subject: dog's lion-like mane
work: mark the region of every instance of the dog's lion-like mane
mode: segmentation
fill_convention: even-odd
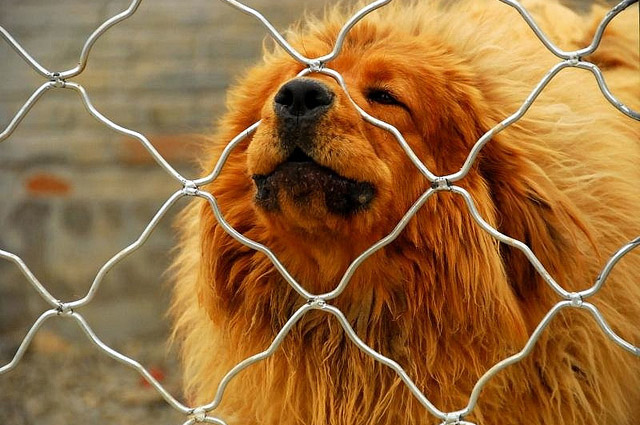
[[[397,361],[425,394],[443,412],[465,408],[473,385],[494,364],[521,349],[543,316],[560,299],[539,276],[522,253],[498,242],[474,223],[462,198],[441,192],[428,201],[396,241],[363,262],[346,289],[332,304],[340,308],[364,343]],[[557,75],[523,118],[488,142],[469,175],[459,184],[471,193],[483,219],[503,233],[527,243],[548,271],[569,292],[591,287],[607,257],[640,233],[640,126],[605,101],[591,73],[571,68]],[[514,9],[496,2],[470,2],[437,7],[431,0],[412,3],[393,2],[356,24],[345,42],[343,55],[353,54],[367,45],[406,36],[417,37],[426,44],[416,46],[416,59],[424,49],[446,53],[446,62],[421,64],[444,76],[452,72],[472,89],[460,91],[460,98],[442,97],[443,109],[451,102],[466,102],[465,112],[442,124],[442,142],[430,164],[437,172],[457,170],[480,134],[517,110],[536,84],[558,59],[545,49]],[[192,202],[177,222],[182,238],[175,266],[174,337],[182,349],[186,394],[194,405],[212,401],[221,378],[238,362],[267,348],[293,311],[305,302],[282,278],[265,255],[244,247],[224,232],[206,203]],[[356,348],[332,315],[312,310],[295,325],[276,354],[242,372],[229,384],[217,413],[231,424],[381,425],[437,423],[393,372]],[[571,308],[560,313],[538,341],[532,355],[495,376],[483,391],[469,420],[479,424],[626,425],[640,415],[640,360],[608,340],[589,313]],[[252,200],[254,190],[246,168],[246,140],[232,153],[218,179],[205,189],[214,194],[227,221],[243,234],[271,248],[295,278],[312,292],[332,290],[353,258],[372,244],[356,237],[366,229],[353,228],[353,240],[326,235],[304,242],[258,220]],[[228,111],[203,156],[202,169],[209,173],[227,142],[260,118],[261,102],[277,89],[273,68],[292,61],[280,49],[267,49],[262,62],[248,72],[229,93]],[[637,23],[632,16],[618,16],[597,52],[587,58],[602,67],[611,90],[637,108],[640,91],[638,81]],[[633,252],[620,263],[593,302],[618,334],[637,345],[640,341],[640,256]],[[580,16],[552,2],[528,2],[531,11],[553,40],[566,50],[588,45],[605,10],[596,6],[588,16]],[[338,7],[328,10],[322,19],[308,18],[304,26],[291,31],[288,39],[301,51],[320,49],[330,51],[338,31],[351,14]],[[429,184],[415,169],[397,187],[397,210],[387,215],[398,219]],[[396,225],[380,215],[379,238]]]

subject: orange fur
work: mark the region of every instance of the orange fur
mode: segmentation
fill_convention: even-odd
[[[495,363],[520,350],[543,316],[559,300],[520,252],[498,242],[474,223],[461,197],[441,192],[427,202],[396,241],[363,262],[343,294],[331,302],[342,310],[364,343],[398,362],[439,409],[450,412],[465,407],[473,384]],[[590,287],[607,257],[624,243],[640,234],[640,126],[605,102],[590,72],[570,68],[557,75],[522,119],[492,139],[460,185],[470,192],[484,220],[504,233],[527,243],[554,278],[570,292]],[[443,7],[430,0],[413,4],[393,2],[354,26],[339,57],[328,65],[343,74],[353,99],[369,113],[398,127],[419,158],[438,175],[458,171],[475,140],[499,121],[516,111],[541,77],[558,60],[544,48],[514,9],[495,1],[459,2]],[[203,171],[211,170],[229,139],[261,118],[261,127],[232,153],[219,178],[209,186],[229,223],[244,235],[270,247],[295,278],[311,292],[331,291],[355,256],[388,233],[430,183],[412,165],[392,135],[363,121],[333,79],[313,74],[336,94],[335,103],[320,124],[317,161],[343,176],[374,183],[377,193],[369,208],[348,216],[331,215],[316,196],[303,207],[281,196],[281,212],[268,212],[255,205],[251,174],[270,172],[283,159],[275,147],[278,134],[272,105],[275,93],[303,67],[280,50],[266,52],[263,61],[247,73],[229,94],[228,110],[204,156]],[[187,397],[194,405],[210,402],[223,375],[242,359],[264,350],[296,308],[306,302],[291,289],[265,256],[241,245],[222,230],[208,205],[195,203],[184,211],[178,225],[183,238],[175,267],[176,283],[173,309],[175,339],[181,344]],[[357,350],[331,315],[312,310],[292,330],[274,356],[248,368],[230,384],[216,413],[231,425],[362,425],[439,424],[416,400],[394,372]],[[579,310],[565,310],[552,322],[529,357],[503,371],[488,384],[468,420],[478,424],[631,425],[640,417],[640,361],[605,337],[591,315]],[[639,106],[637,5],[614,20],[599,51],[588,58],[603,67],[610,89],[637,110]],[[640,257],[636,251],[621,261],[600,293],[592,300],[620,336],[640,345]],[[583,17],[553,2],[531,1],[527,4],[541,25],[565,50],[586,46],[605,10],[599,6]],[[333,9],[288,34],[293,45],[310,58],[327,53],[349,14]],[[393,91],[410,110],[367,102],[364,92],[373,84]]]

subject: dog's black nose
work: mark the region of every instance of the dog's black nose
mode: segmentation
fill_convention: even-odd
[[[282,117],[315,118],[324,113],[333,102],[334,95],[328,87],[319,81],[307,78],[297,78],[283,85],[276,95],[274,100],[276,113]]]

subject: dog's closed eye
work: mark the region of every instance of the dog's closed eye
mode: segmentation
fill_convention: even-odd
[[[387,105],[393,105],[400,106],[406,109],[406,105],[405,105],[395,97],[392,93],[387,90],[380,88],[372,88],[367,90],[366,95],[367,100],[375,103]]]

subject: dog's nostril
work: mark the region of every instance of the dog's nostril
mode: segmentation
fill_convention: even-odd
[[[293,95],[292,91],[285,86],[278,92],[274,100],[276,103],[286,107],[289,107],[293,105]]]
[[[290,81],[281,87],[274,99],[275,105],[280,107],[275,110],[280,114],[299,116],[305,116],[316,115],[321,111],[323,107],[329,106],[333,101],[334,96],[327,86],[320,82],[309,78],[299,78]]]
[[[312,87],[305,95],[305,106],[309,109],[313,109],[318,107],[325,106],[331,104],[332,98],[329,94],[327,90],[319,90]]]

